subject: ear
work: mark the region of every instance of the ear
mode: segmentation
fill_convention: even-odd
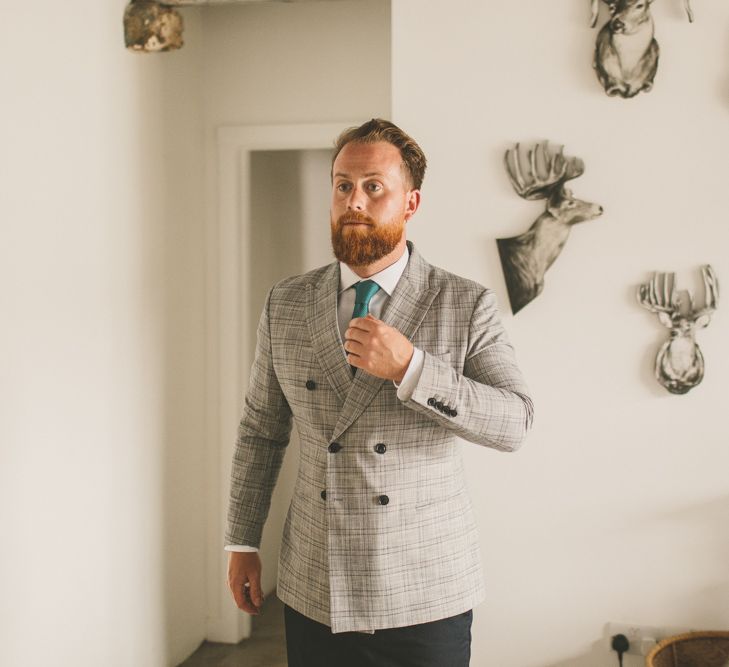
[[[703,328],[707,327],[710,322],[711,316],[709,313],[702,315],[695,320],[695,328]]]
[[[413,216],[419,207],[421,194],[420,190],[414,189],[406,192],[406,207],[405,214],[404,218],[406,222]]]
[[[568,190],[562,185],[561,186],[555,187],[548,193],[547,202],[547,211],[556,218],[558,218],[561,212],[561,207],[563,202],[567,197]],[[569,193],[570,197],[571,193]]]

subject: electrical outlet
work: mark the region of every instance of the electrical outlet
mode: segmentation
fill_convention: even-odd
[[[617,634],[622,634],[626,636],[630,644],[627,654],[630,655],[643,656],[647,655],[652,648],[663,636],[661,632],[661,628],[651,626],[647,626],[619,623],[608,623],[606,629],[608,651],[612,650],[611,645],[611,638]]]
[[[628,638],[630,646],[626,654],[638,656],[646,656],[658,642],[667,637],[692,631],[688,628],[645,626],[644,625],[620,623],[608,623],[606,627],[606,643],[608,651],[612,651],[611,642],[613,636],[617,634],[623,634]]]

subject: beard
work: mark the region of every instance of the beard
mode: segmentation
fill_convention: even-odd
[[[393,221],[387,224],[383,224],[364,214],[352,211],[342,215],[335,221],[331,220],[331,241],[334,254],[338,260],[350,266],[365,266],[373,263],[391,253],[401,240],[405,226],[405,220]],[[365,223],[367,227],[344,226],[352,222]]]

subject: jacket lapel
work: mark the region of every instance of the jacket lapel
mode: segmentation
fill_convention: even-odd
[[[405,337],[411,340],[441,288],[435,286],[431,287],[428,281],[430,266],[417,252],[409,240],[407,244],[410,251],[408,263],[393,293],[390,297],[381,316],[384,322],[400,331]],[[331,439],[336,439],[356,420],[372,400],[386,380],[374,376],[359,368],[353,378],[343,350],[343,345],[339,337],[337,324],[335,320],[334,325],[335,335],[327,334],[324,340],[329,343],[336,338],[343,367],[338,363],[332,364],[330,378],[337,382],[335,389],[339,394],[341,389],[348,386],[345,401]],[[336,361],[329,347],[324,346],[327,361]],[[333,301],[325,305],[336,313],[336,287]],[[342,375],[346,375],[347,383]],[[339,271],[337,266],[337,281]]]
[[[338,261],[328,267],[320,280],[316,284],[308,283],[307,288],[307,322],[312,342],[313,353],[329,382],[342,402],[346,399],[353,381],[350,366],[347,361],[339,331],[337,312],[337,302],[340,274]]]

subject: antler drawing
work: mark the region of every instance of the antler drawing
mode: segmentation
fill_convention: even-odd
[[[571,225],[598,217],[603,211],[601,206],[575,198],[564,183],[581,175],[584,170],[584,163],[578,157],[565,157],[562,146],[555,153],[546,141],[529,148],[525,156],[519,144],[506,152],[504,160],[508,175],[517,194],[528,200],[547,199],[546,209],[525,233],[518,236],[497,240],[498,247],[513,314],[517,312],[542,292],[544,285],[544,274],[560,253],[569,235]]]
[[[662,345],[656,357],[655,372],[656,379],[671,393],[684,394],[702,381],[704,374],[704,361],[702,353],[695,339],[696,330],[708,326],[712,314],[717,308],[719,292],[719,284],[715,272],[709,264],[702,268],[705,293],[705,301],[703,309],[695,310],[692,293],[686,289],[688,304],[684,303],[676,286],[674,273],[655,273],[650,282],[640,285],[637,294],[639,303],[648,310],[657,314],[662,324],[670,329],[670,339]]]
[[[592,12],[591,21],[590,27],[595,28],[598,18],[599,10],[599,0],[591,0],[591,8]],[[684,6],[688,16],[689,22],[693,22],[693,13],[690,4],[690,0],[684,0]],[[618,4],[614,0],[612,3],[608,1],[608,4]]]
[[[608,95],[619,95],[624,98],[630,98],[642,91],[648,91],[652,88],[658,64],[659,54],[659,46],[654,37],[654,24],[650,9],[653,0],[605,0],[609,8],[611,17],[603,26],[598,35],[593,64],[599,79]],[[591,0],[592,4],[591,28],[596,26],[599,12],[599,0]],[[684,0],[684,5],[690,22],[694,21],[689,0]]]

